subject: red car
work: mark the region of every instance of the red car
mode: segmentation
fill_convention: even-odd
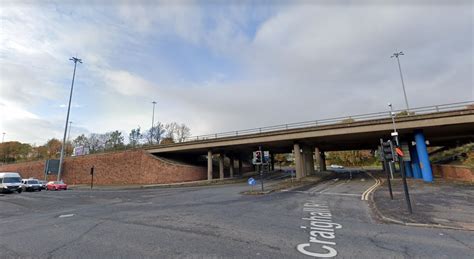
[[[49,181],[46,186],[46,190],[67,190],[67,184],[61,181]]]

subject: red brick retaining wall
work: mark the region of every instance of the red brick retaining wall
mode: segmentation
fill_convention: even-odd
[[[464,181],[474,183],[474,171],[468,167],[461,166],[447,165],[432,165],[433,172],[435,176],[441,177],[447,179],[462,181]]]
[[[66,183],[71,185],[80,184],[89,184],[91,179],[90,174],[90,168],[94,165],[94,184],[101,185],[117,185],[140,184],[157,184],[181,182],[203,180],[207,179],[207,169],[203,167],[176,164],[162,160],[142,150],[130,150],[126,151],[90,155],[74,157],[69,157],[64,160],[62,178]],[[45,161],[35,161],[15,164],[11,164],[0,166],[0,171],[8,171],[19,172],[23,178],[27,178],[32,177],[40,179],[44,179],[44,171]],[[56,175],[50,175],[48,180],[56,180]]]

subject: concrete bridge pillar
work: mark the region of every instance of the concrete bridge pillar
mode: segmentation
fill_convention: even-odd
[[[318,171],[321,172],[321,166],[320,168],[321,162],[321,158],[320,151],[318,147],[315,147],[314,151],[315,157],[315,161],[318,166],[319,170],[318,168]]]
[[[326,168],[326,159],[324,151],[320,151],[320,171],[324,171],[328,170]]]
[[[238,172],[240,176],[243,174],[242,167],[243,167],[242,164],[242,156],[240,156],[238,162]]]
[[[230,178],[233,178],[234,176],[234,158],[232,154],[229,158],[230,160],[230,166],[229,170],[230,174]]]
[[[212,155],[212,151],[210,150],[208,151],[207,160],[208,160],[207,167],[208,167],[207,170],[208,181],[211,181],[213,176],[213,172]]]
[[[306,176],[314,174],[314,163],[313,156],[311,148],[307,146],[303,146],[302,148],[303,152],[302,156],[303,158],[303,168],[304,166],[303,172],[303,176]]]
[[[219,156],[219,175],[221,180],[225,179],[224,178],[224,158],[225,158],[224,154],[221,153]]]
[[[308,158],[309,162],[308,164],[309,168],[308,175],[314,175],[315,173],[315,166],[314,161],[313,150],[312,148],[308,148]]]
[[[275,170],[274,168],[275,162],[274,155],[272,152],[270,155],[271,169],[269,170],[273,171]]]
[[[303,168],[302,164],[303,164],[302,158],[302,154],[300,152],[300,146],[298,143],[294,143],[294,156],[296,175],[296,179],[301,179],[303,175]]]

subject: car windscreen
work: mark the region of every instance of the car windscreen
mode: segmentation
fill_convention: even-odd
[[[38,181],[36,180],[30,180],[29,179],[28,184],[38,184]]]
[[[17,177],[6,177],[3,179],[3,183],[17,183],[21,182],[21,178]]]

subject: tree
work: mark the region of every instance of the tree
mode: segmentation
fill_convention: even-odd
[[[288,162],[287,156],[284,154],[276,154],[274,157],[274,161],[275,159],[276,163],[277,161],[280,167],[280,171],[282,167],[282,164],[284,164]]]
[[[81,135],[80,135],[73,140],[74,146],[77,147],[81,146],[88,147],[88,138],[83,134]]]
[[[141,132],[141,128],[139,127],[135,129],[132,129],[130,133],[129,134],[129,144],[131,147],[135,147],[140,145],[141,140],[143,139],[143,135]]]
[[[166,137],[164,138],[163,138],[160,144],[164,144],[163,145],[175,143],[174,139]]]
[[[189,127],[187,127],[183,122],[182,124],[177,126],[176,131],[176,137],[178,142],[184,142],[186,138],[190,137],[191,135],[190,131],[191,132]]]
[[[346,166],[360,166],[373,164],[377,159],[371,154],[370,150],[352,150],[350,151],[340,151],[328,152],[327,160],[334,164],[340,164]]]
[[[47,149],[47,158],[59,158],[62,144],[58,139],[53,138],[49,140],[48,140],[46,144],[45,145]]]
[[[165,138],[173,140],[173,143],[176,138],[175,137],[177,131],[178,125],[176,122],[173,122],[166,124],[164,128],[165,128]]]
[[[165,127],[161,122],[157,122],[155,126],[151,128],[146,132],[145,137],[148,144],[153,144],[151,143],[159,144],[162,140],[166,130],[165,131]]]
[[[123,137],[121,132],[117,130],[115,131],[106,133],[105,136],[106,140],[105,141],[105,148],[108,150],[113,149],[111,150],[115,150],[123,147],[124,145],[124,137]]]
[[[3,161],[9,162],[13,162],[21,160],[26,160],[31,154],[32,148],[29,144],[16,141],[12,141],[8,142],[5,142],[1,144],[0,153],[0,160]]]
[[[88,141],[87,146],[89,147],[90,153],[96,153],[102,150],[103,150],[103,145],[101,142],[101,138],[100,134],[95,133],[91,133],[88,138]]]

